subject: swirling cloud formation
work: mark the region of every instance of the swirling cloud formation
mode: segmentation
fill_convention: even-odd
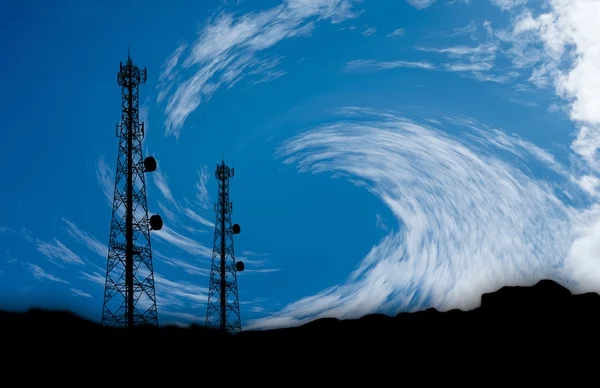
[[[374,312],[393,314],[430,307],[443,311],[454,308],[466,310],[478,307],[482,293],[493,291],[505,285],[530,284],[542,278],[553,279],[567,286],[574,285],[573,271],[565,263],[577,235],[573,225],[582,214],[566,202],[565,190],[573,198],[581,193],[577,185],[571,183],[567,171],[550,154],[530,143],[495,130],[487,129],[468,119],[447,119],[443,125],[460,131],[452,136],[439,128],[415,122],[391,113],[374,113],[356,109],[348,109],[352,119],[327,124],[301,133],[285,142],[276,154],[286,162],[296,164],[301,172],[330,172],[347,177],[380,198],[398,220],[386,237],[367,254],[346,282],[291,304],[276,314],[248,323],[248,329],[293,326],[322,317],[355,318]],[[555,178],[550,182],[534,178],[531,165],[544,169]]]

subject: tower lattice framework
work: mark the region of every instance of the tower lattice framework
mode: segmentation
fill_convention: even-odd
[[[119,142],[112,213],[102,319],[102,326],[121,327],[131,327],[143,324],[158,326],[158,322],[150,237],[150,230],[158,230],[162,228],[162,219],[158,214],[148,218],[145,177],[144,173],[157,170],[154,157],[142,158],[142,142],[144,135],[144,123],[139,123],[139,85],[146,82],[147,71],[136,66],[129,55],[126,64],[121,63],[117,78],[122,93],[122,115],[120,124],[117,124],[116,131]]]
[[[218,181],[218,201],[215,205],[216,218],[212,259],[206,318],[206,326],[223,330],[234,333],[241,331],[241,322],[238,293],[237,272],[244,271],[244,263],[240,261],[236,263],[234,250],[233,235],[241,232],[238,224],[231,225],[231,217],[233,206],[229,199],[229,181],[234,175],[234,169],[229,167],[222,160],[221,165],[217,164],[215,175]]]

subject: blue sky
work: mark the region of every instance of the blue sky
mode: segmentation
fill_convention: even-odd
[[[101,314],[117,147],[114,125],[120,120],[119,62],[126,60],[128,44],[135,64],[148,69],[148,82],[140,88],[141,116],[146,124],[145,154],[158,159],[158,171],[147,175],[149,212],[162,215],[166,227],[152,236],[160,324],[204,322],[217,189],[213,171],[222,157],[237,173],[230,183],[234,222],[243,226],[235,241],[236,258],[247,264],[238,281],[243,327],[252,328],[288,326],[327,316],[350,318],[374,312],[395,313],[432,306],[441,309],[477,307],[480,295],[506,284],[529,284],[541,278],[555,279],[575,291],[596,290],[600,274],[596,246],[600,229],[596,148],[600,142],[600,49],[594,40],[600,4],[584,0],[418,0],[396,1],[310,0],[182,1],[169,6],[157,2],[43,3],[27,1],[0,5],[0,46],[5,58],[0,78],[5,91],[0,97],[3,121],[0,161],[4,167],[0,225],[0,308],[16,310],[38,307],[69,309],[98,322]]]

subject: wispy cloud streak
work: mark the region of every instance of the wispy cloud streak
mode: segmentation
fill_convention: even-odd
[[[330,20],[335,23],[358,16],[351,10],[354,0],[285,0],[280,4],[263,12],[245,14],[238,17],[228,14],[217,15],[206,22],[199,34],[198,38],[189,48],[188,55],[183,58],[186,45],[180,45],[165,63],[158,98],[159,103],[165,98],[170,90],[174,89],[166,104],[165,111],[167,116],[165,136],[172,135],[179,137],[183,125],[187,118],[202,103],[208,101],[219,88],[233,86],[245,77],[254,75],[261,80],[273,80],[282,75],[282,71],[269,66],[272,59],[258,57],[260,53],[285,39],[310,35],[316,21],[323,20]],[[196,67],[195,73],[190,77],[175,85],[175,79],[182,71]]]
[[[59,283],[69,284],[69,282],[49,273],[47,273],[44,269],[37,265],[36,264],[28,263],[28,268],[34,277],[39,280],[48,280]]]
[[[498,7],[504,11],[507,11],[518,6],[523,5],[527,3],[527,0],[490,0],[492,4],[496,5]]]
[[[423,9],[427,8],[434,4],[437,0],[406,0],[410,5],[420,10]]]
[[[349,61],[346,66],[346,70],[366,69],[375,70],[387,70],[405,67],[411,67],[432,70],[462,73],[483,82],[507,83],[513,81],[519,77],[520,73],[515,69],[498,68],[496,60],[501,51],[501,39],[498,38],[489,21],[485,21],[482,26],[485,33],[485,38],[482,42],[476,34],[477,29],[473,23],[446,36],[453,36],[471,33],[471,38],[479,42],[476,46],[461,45],[446,47],[428,47],[416,46],[416,51],[446,55],[446,62],[434,64],[429,61],[408,61],[404,60],[390,61],[360,60]]]
[[[207,165],[203,165],[198,172],[198,181],[195,186],[196,190],[196,197],[200,205],[204,210],[208,210],[210,206],[210,197],[207,188],[207,183],[210,177]]]
[[[172,193],[168,184],[168,179],[166,175],[161,170],[157,170],[153,172],[154,183],[161,193],[175,208],[179,208],[179,205],[175,199]]]
[[[108,247],[102,243],[96,238],[90,234],[86,232],[79,229],[77,225],[63,217],[63,221],[67,224],[68,229],[67,230],[70,236],[83,245],[103,258],[107,258],[108,252]]]
[[[157,202],[159,208],[164,216],[170,221],[174,223],[178,223],[178,218],[176,214],[172,211],[165,205],[159,200]]]
[[[89,294],[81,290],[73,288],[69,289],[72,291],[74,295],[89,298],[93,298],[92,295]]]
[[[208,220],[196,213],[192,210],[188,208],[185,208],[184,211],[187,216],[191,219],[204,225],[209,227],[214,228],[214,223]]]
[[[158,308],[171,309],[174,307],[184,307],[188,303],[192,302],[198,305],[205,305],[208,297],[208,289],[188,282],[178,281],[174,281],[155,273],[155,285],[157,292],[157,304]]]
[[[243,270],[245,271],[241,274],[246,273],[270,273],[279,271],[282,269],[273,268],[269,268],[271,269],[253,269]]]
[[[398,28],[387,35],[387,37],[390,37],[401,36],[405,35],[405,30],[402,28]]]
[[[370,27],[368,28],[362,32],[363,35],[367,37],[373,36],[375,35],[377,31],[375,27]]]
[[[82,271],[80,271],[82,279],[87,280],[93,283],[104,286],[106,281],[106,277],[104,273],[103,274],[96,272],[89,273]]]
[[[495,35],[490,21],[484,21],[483,26],[486,36],[485,40],[476,46],[467,46],[463,45],[439,48],[427,47],[416,47],[417,50],[427,52],[433,52],[446,55],[450,61],[442,66],[446,71],[470,73],[473,78],[483,81],[503,83],[511,81],[515,79],[519,76],[519,72],[512,70],[497,70],[495,62],[497,57],[501,49],[501,42]]]
[[[178,259],[166,256],[156,251],[153,252],[153,257],[158,259],[162,261],[168,265],[181,269],[187,273],[194,275],[201,275],[205,276],[210,275],[210,269],[208,266],[202,267],[195,266],[182,259]]]
[[[208,248],[192,239],[184,236],[174,231],[165,225],[160,231],[154,231],[153,235],[171,244],[180,249],[193,255],[206,257],[207,258],[212,258],[212,249]]]
[[[400,60],[396,61],[386,61],[364,60],[354,60],[347,63],[345,67],[346,70],[356,70],[360,69],[375,70],[386,70],[400,68],[418,68],[430,70],[436,69],[436,66],[428,62],[404,61]]]
[[[85,265],[84,261],[61,242],[54,237],[53,242],[46,242],[37,240],[37,250],[47,258],[51,262],[60,266],[60,262],[70,264]]]
[[[96,167],[96,173],[97,181],[100,186],[109,206],[112,207],[113,203],[115,179],[114,174],[109,166],[105,162],[104,158],[99,158]]]

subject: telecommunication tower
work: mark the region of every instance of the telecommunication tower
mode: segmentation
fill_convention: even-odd
[[[234,169],[229,167],[223,162],[217,165],[215,175],[218,181],[218,201],[215,205],[216,218],[212,259],[206,318],[206,327],[216,328],[233,333],[239,332],[241,328],[237,280],[237,272],[244,271],[244,263],[240,261],[236,262],[234,252],[233,235],[241,233],[239,224],[231,225],[231,215],[233,206],[229,199],[229,179],[234,176]]]
[[[158,325],[150,235],[150,230],[161,230],[163,223],[159,214],[148,218],[145,178],[144,173],[156,171],[157,163],[153,157],[142,158],[142,142],[144,135],[144,123],[139,121],[139,85],[146,82],[147,68],[141,69],[134,65],[129,54],[125,65],[121,62],[117,78],[122,94],[122,115],[120,124],[117,124],[116,131],[119,142],[107,266],[102,319],[102,326],[130,328],[141,324]]]

